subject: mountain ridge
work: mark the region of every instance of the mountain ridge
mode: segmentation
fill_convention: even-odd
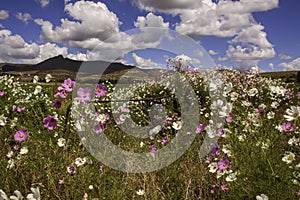
[[[9,72],[13,71],[16,72],[39,71],[63,70],[74,72],[82,71],[83,72],[89,72],[93,73],[96,71],[103,71],[104,74],[122,70],[136,68],[135,66],[129,65],[125,65],[121,63],[117,62],[114,62],[110,63],[106,61],[83,61],[73,60],[68,58],[64,58],[62,55],[58,55],[51,58],[49,58],[43,61],[36,64],[20,64],[6,63],[2,65],[2,72]]]

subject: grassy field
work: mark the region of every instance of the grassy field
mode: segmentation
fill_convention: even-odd
[[[266,199],[265,195],[270,199],[300,199],[300,178],[299,139],[300,95],[298,83],[288,83],[262,75],[232,71],[224,71],[221,75],[221,83],[210,77],[211,83],[203,73],[191,73],[181,72],[195,93],[198,109],[192,111],[199,115],[194,125],[184,118],[185,107],[180,104],[180,97],[172,97],[172,85],[168,88],[160,85],[160,81],[141,84],[125,85],[127,89],[133,90],[131,100],[142,99],[138,101],[132,101],[126,105],[122,102],[116,104],[118,108],[113,109],[111,101],[114,91],[114,84],[102,80],[101,89],[95,91],[94,86],[88,90],[88,86],[83,86],[70,80],[55,80],[56,75],[47,83],[43,83],[46,74],[38,74],[39,80],[32,84],[35,73],[26,77],[26,81],[19,76],[4,75],[0,76],[0,180],[0,199],[37,199],[152,199]],[[167,166],[153,172],[131,173],[117,170],[96,159],[86,147],[85,139],[78,134],[78,117],[84,119],[80,127],[93,125],[92,138],[98,138],[103,134],[115,145],[129,152],[145,153],[154,163],[159,157],[158,151],[171,143],[179,132],[187,137],[196,136],[191,145],[178,160]],[[129,135],[121,129],[122,125],[130,130],[135,128],[139,129],[151,123],[149,114],[154,103],[164,107],[164,116],[159,130],[151,129],[147,138],[140,138]],[[71,101],[80,103],[93,102],[98,113],[78,109]],[[203,152],[201,148],[204,140],[213,142],[207,144],[210,151],[202,158]],[[191,96],[183,86],[182,90],[187,102]],[[121,99],[128,90],[124,89],[119,95]],[[222,124],[215,123],[215,119],[221,120]],[[113,79],[114,75],[106,80]],[[150,134],[156,131],[155,135]]]

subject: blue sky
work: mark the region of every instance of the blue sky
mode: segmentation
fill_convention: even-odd
[[[129,64],[134,64],[141,67],[155,67],[163,65],[166,56],[176,56],[187,60],[195,65],[205,65],[204,57],[209,55],[204,53],[196,55],[194,46],[190,52],[181,52],[176,50],[176,54],[155,50],[162,44],[158,44],[160,34],[154,31],[144,31],[136,35],[136,31],[127,31],[136,28],[154,27],[158,29],[167,28],[181,35],[194,38],[196,44],[203,47],[209,54],[216,64],[243,69],[257,65],[264,71],[295,70],[300,70],[300,12],[300,0],[222,0],[218,1],[214,0],[171,0],[167,1],[153,0],[104,0],[100,1],[46,0],[5,0],[0,3],[0,62],[31,63],[36,63],[51,57],[61,54],[72,59],[83,60],[94,58],[105,60],[110,60],[118,57],[118,61]],[[176,44],[173,49],[181,49],[177,40],[172,40]],[[142,47],[153,49],[146,51],[134,51]],[[100,50],[100,54],[95,54],[95,46]],[[112,35],[113,39],[107,40]]]

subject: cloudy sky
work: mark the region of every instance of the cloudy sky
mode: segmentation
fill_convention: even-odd
[[[154,27],[160,30],[170,29],[177,33],[192,38],[198,45],[203,47],[213,59],[216,64],[241,68],[257,65],[265,71],[300,70],[300,0],[294,0],[167,0],[111,0],[91,1],[83,0],[79,1],[69,0],[6,0],[0,2],[0,62],[27,63],[35,63],[60,54],[66,57],[79,60],[92,59],[95,47],[106,52],[97,54],[97,59],[109,60],[118,58],[119,61],[144,67],[159,67],[167,56],[178,56],[197,65],[203,64],[203,52],[199,51],[197,55],[187,55],[187,52],[174,54],[155,50],[150,51],[134,51],[140,48],[156,48],[164,42],[158,35],[167,35],[163,32],[147,31],[136,32],[131,29],[150,27]],[[196,49],[189,45],[190,49]]]

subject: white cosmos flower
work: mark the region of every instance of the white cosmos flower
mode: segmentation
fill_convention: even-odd
[[[22,200],[24,198],[20,191],[16,190],[15,189],[14,194],[17,196],[10,196],[10,199],[13,200]]]
[[[31,188],[32,193],[27,195],[27,200],[41,200],[40,191],[39,192],[39,187],[35,188]]]
[[[257,88],[253,88],[248,91],[248,95],[252,97],[256,95],[257,93],[258,95],[258,89]]]
[[[142,140],[140,143],[140,148],[142,148],[145,144]]]
[[[65,146],[66,142],[67,141],[63,138],[59,138],[57,142],[58,146],[61,147]]]
[[[0,200],[8,200],[8,198],[6,194],[3,190],[0,189]]]
[[[15,166],[14,162],[15,164],[14,159],[9,159],[8,162],[7,168],[10,169],[11,169]]]
[[[298,106],[290,106],[292,107],[286,110],[286,115],[283,116],[285,117],[287,121],[292,121],[299,117],[300,113],[300,107]]]
[[[141,189],[140,189],[135,193],[140,196],[141,196],[145,194],[145,191]]]
[[[216,100],[218,101],[213,101],[212,105],[211,106],[212,109],[219,109],[223,107],[224,103],[221,99]]]
[[[285,163],[290,164],[294,159],[295,161],[295,154],[291,152],[287,152],[282,159],[282,161],[287,162]]]
[[[271,107],[276,109],[279,105],[279,103],[275,101],[271,103]]]
[[[218,170],[218,166],[217,162],[213,162],[208,165],[209,169],[209,172],[214,173]]]
[[[33,83],[37,83],[39,79],[39,78],[36,74],[33,78]]]
[[[237,99],[239,95],[235,92],[231,92],[230,97],[231,97],[231,101],[233,101],[237,100]]]
[[[180,121],[176,121],[178,122],[173,122],[172,127],[176,130],[180,130],[182,127],[182,122]]]
[[[232,173],[228,175],[225,180],[228,182],[231,182],[236,180],[237,179],[236,174],[237,173]]]
[[[35,95],[36,95],[42,91],[42,87],[39,85],[37,86],[36,87],[33,93]]]
[[[7,158],[11,158],[12,157],[14,152],[13,151],[9,151],[11,152],[8,152],[7,156],[6,154]]]
[[[1,115],[0,116],[0,126],[5,126],[7,122],[7,119],[6,121],[7,117],[3,116],[5,115],[3,114]]]
[[[97,123],[98,122],[104,123],[107,119],[106,115],[104,114],[99,114],[96,119]]]
[[[81,166],[85,164],[87,160],[86,157],[82,158],[78,157],[80,158],[76,158],[75,160],[75,164],[77,167]]]
[[[45,77],[45,80],[47,83],[51,81],[52,77],[52,75],[51,74],[47,74]]]
[[[158,125],[149,131],[149,135],[154,135],[158,133],[161,129],[161,127],[162,126]]]
[[[288,142],[288,143],[290,146],[295,145],[299,145],[300,141],[300,138],[296,138],[294,135],[293,138],[291,138]]]
[[[266,194],[260,194],[262,195],[257,195],[256,198],[256,200],[269,200],[268,196],[264,195]]]
[[[20,150],[20,154],[23,155],[27,154],[28,152],[28,147],[22,147]]]
[[[271,111],[267,113],[267,118],[270,119],[274,118],[275,114],[275,113]]]
[[[229,144],[227,145],[223,145],[222,150],[228,157],[231,157],[232,155],[230,149],[231,146]]]

